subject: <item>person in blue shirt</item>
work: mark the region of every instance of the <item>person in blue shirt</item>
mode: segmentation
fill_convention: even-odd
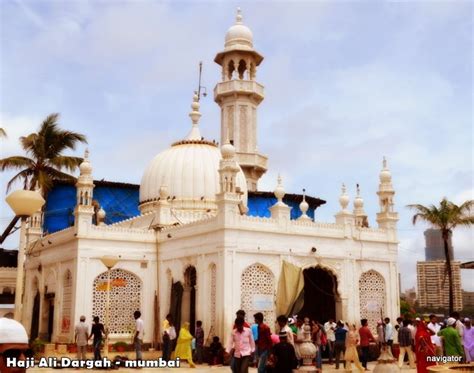
[[[335,338],[334,351],[335,355],[336,369],[339,369],[340,357],[341,353],[345,353],[346,345],[346,335],[348,331],[344,328],[344,324],[342,321],[338,321],[336,329],[334,333],[335,334]],[[344,362],[344,369],[345,367],[345,360]]]

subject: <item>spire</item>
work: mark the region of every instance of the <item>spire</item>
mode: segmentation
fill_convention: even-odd
[[[198,125],[201,114],[199,111],[200,106],[198,93],[195,90],[193,97],[193,101],[191,106],[192,110],[189,115],[192,121],[192,126],[191,130],[188,135],[187,134],[186,140],[201,140],[201,136],[200,131]]]
[[[301,210],[302,214],[298,219],[299,220],[311,220],[311,219],[307,214],[307,212],[309,208],[309,204],[306,202],[305,197],[305,189],[303,189],[303,199],[299,206],[300,210]]]
[[[277,185],[274,191],[274,194],[278,201],[270,208],[271,216],[272,218],[282,222],[290,220],[290,213],[291,207],[290,207],[282,201],[285,194],[285,190],[282,184],[282,179],[279,173],[277,181]]]
[[[236,18],[236,24],[243,24],[243,19],[241,9],[240,7],[237,7]]]
[[[361,196],[360,195],[360,188],[359,184],[356,184],[356,188],[357,192],[356,198],[354,200],[354,213],[356,221],[356,225],[360,227],[368,227],[368,221],[367,216],[364,210],[364,202]]]

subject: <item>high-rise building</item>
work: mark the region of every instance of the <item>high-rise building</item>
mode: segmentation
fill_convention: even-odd
[[[446,260],[444,249],[444,242],[442,237],[442,233],[440,229],[428,229],[424,232],[425,238],[425,261]],[[450,259],[453,259],[452,234],[450,232],[448,242],[448,248]]]
[[[419,306],[423,307],[442,308],[448,308],[449,304],[449,280],[446,271],[446,262],[442,260],[433,261],[417,262],[417,288],[418,286],[417,298]],[[457,261],[452,261],[451,266],[453,277],[454,299],[454,310],[461,310],[463,307],[463,302],[461,288],[461,281],[460,268],[461,262]]]

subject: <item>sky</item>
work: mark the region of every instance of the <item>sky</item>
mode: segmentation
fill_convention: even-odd
[[[139,184],[145,168],[155,155],[186,135],[190,127],[189,113],[193,92],[197,86],[199,61],[203,61],[202,83],[210,94],[201,100],[201,132],[206,138],[219,140],[220,110],[213,100],[212,90],[220,78],[220,67],[213,62],[215,55],[223,49],[225,32],[234,23],[237,6],[241,7],[245,24],[253,30],[255,48],[265,57],[257,72],[257,81],[265,86],[265,98],[258,110],[258,150],[269,156],[269,169],[258,185],[261,190],[273,190],[280,172],[287,192],[299,193],[304,187],[309,194],[328,201],[316,212],[317,220],[333,222],[338,211],[341,183],[346,183],[352,202],[359,182],[371,226],[376,226],[378,175],[385,155],[393,176],[396,209],[399,213],[399,264],[403,290],[416,284],[416,260],[424,260],[424,224],[411,225],[412,212],[405,207],[410,203],[437,204],[444,196],[457,203],[474,198],[473,177],[473,3],[469,1],[281,1],[273,2],[191,1],[5,0],[0,2],[0,123],[9,135],[1,144],[1,157],[22,154],[17,138],[37,130],[42,120],[50,113],[60,112],[62,127],[86,134],[95,178]],[[456,260],[473,260],[473,228],[454,231],[453,243]],[[463,288],[474,292],[474,271],[462,270]],[[13,216],[2,197],[0,219],[2,231]],[[1,173],[0,191],[6,194],[6,184],[13,174]],[[5,242],[4,248],[17,248],[19,240],[14,236]],[[81,156],[86,146],[81,145],[74,154]]]

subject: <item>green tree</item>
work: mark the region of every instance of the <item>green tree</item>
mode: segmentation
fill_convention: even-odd
[[[474,224],[474,215],[471,214],[471,211],[474,206],[474,200],[470,200],[466,201],[459,206],[448,200],[444,197],[439,206],[431,205],[429,207],[419,204],[414,204],[406,206],[416,211],[412,219],[413,225],[419,220],[425,221],[434,227],[441,230],[444,246],[444,252],[446,260],[446,272],[448,276],[449,286],[449,313],[453,313],[454,303],[453,278],[451,264],[451,258],[449,254],[449,249],[448,245],[449,237],[457,226],[469,226]]]
[[[37,184],[46,195],[53,185],[54,181],[59,180],[67,180],[72,181],[76,178],[62,170],[74,172],[83,160],[79,157],[67,156],[63,155],[64,151],[70,149],[74,150],[78,142],[87,143],[85,135],[74,132],[61,129],[58,124],[59,114],[55,113],[48,116],[41,124],[38,132],[32,133],[27,136],[20,137],[20,143],[28,156],[14,156],[5,158],[0,160],[0,170],[20,170],[7,184],[7,191],[11,188],[12,184],[18,181],[22,181],[24,189],[28,189],[33,190]]]

